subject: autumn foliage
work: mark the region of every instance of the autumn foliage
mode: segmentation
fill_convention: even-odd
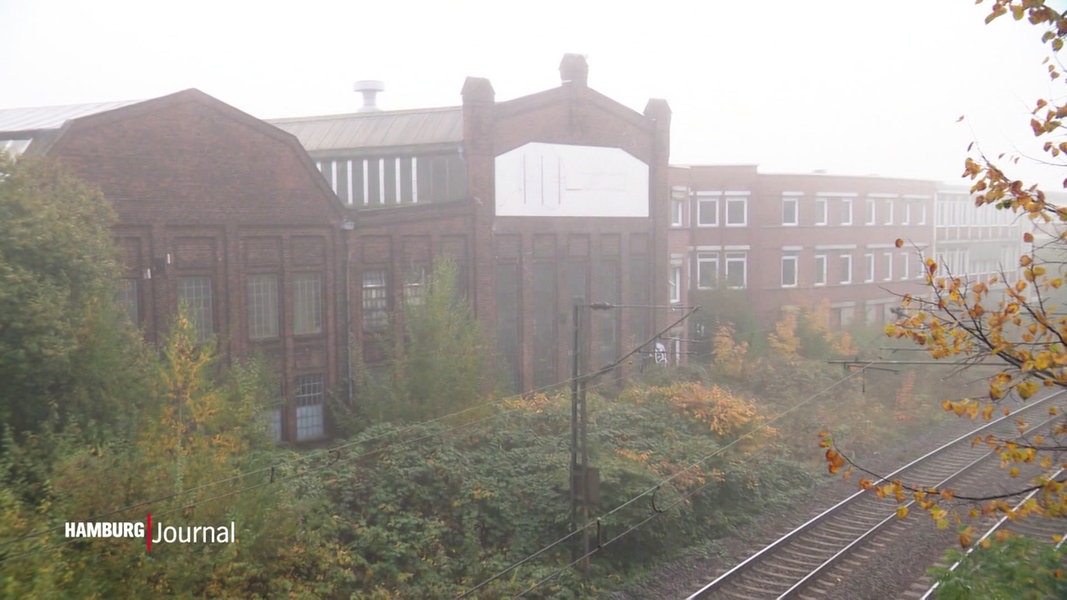
[[[1001,273],[981,279],[951,272],[933,257],[925,256],[925,293],[902,297],[903,318],[885,327],[887,336],[910,340],[935,360],[951,361],[961,366],[997,364],[999,370],[988,379],[988,398],[945,399],[943,409],[960,417],[988,420],[1008,410],[1002,402],[1009,398],[1030,399],[1044,389],[1067,389],[1067,313],[1064,309],[1064,255],[1067,239],[1067,206],[1057,203],[1053,194],[1009,175],[1020,158],[1001,154],[993,159],[971,145],[962,176],[970,181],[975,204],[988,210],[1007,210],[1029,225],[1021,240],[1026,249],[1017,265],[1001,265]],[[974,531],[964,520],[991,513],[1002,513],[1014,519],[1033,514],[1061,516],[1067,512],[1067,495],[1062,474],[1065,426],[1061,423],[1044,436],[1032,434],[1017,441],[990,437],[974,440],[999,454],[1007,480],[1018,495],[1037,489],[1039,494],[1022,504],[1000,490],[970,499],[981,503],[957,504],[954,489],[910,487],[907,482],[860,480],[860,487],[900,502],[911,498],[943,528],[954,522],[961,523],[960,543],[970,545]],[[1044,0],[993,0],[985,22],[1007,16],[1037,27],[1051,54],[1045,63],[1052,86],[1063,85],[1060,63],[1055,57],[1067,35],[1067,16],[1046,5]],[[1039,99],[1034,103],[1029,123],[1032,133],[1043,142],[1044,162],[1053,168],[1067,166],[1062,162],[1067,149],[1063,128],[1067,102],[1061,94],[1055,99]],[[820,440],[831,473],[849,473],[852,463],[827,435]],[[1030,480],[1020,476],[1021,464],[1045,467],[1044,473]],[[1027,431],[1029,423],[1019,422],[1020,431]],[[1061,410],[1055,407],[1049,410],[1054,417]]]

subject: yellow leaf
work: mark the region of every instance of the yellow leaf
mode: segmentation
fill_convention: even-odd
[[[899,519],[904,519],[908,514],[909,510],[907,506],[899,506],[896,510],[896,514]]]

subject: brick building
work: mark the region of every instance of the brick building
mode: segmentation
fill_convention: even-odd
[[[180,302],[184,304],[201,338],[216,336],[223,356],[230,360],[262,352],[279,377],[285,404],[273,412],[275,437],[292,441],[312,440],[326,435],[325,394],[342,380],[345,351],[343,312],[339,310],[343,212],[335,197],[294,137],[193,89],[149,101],[0,111],[0,145],[13,152],[53,157],[78,176],[100,188],[119,216],[114,232],[124,273],[116,296],[150,343],[162,338]]]
[[[967,189],[908,179],[760,173],[755,166],[668,166],[670,110],[662,100],[651,100],[640,114],[589,88],[587,63],[581,56],[567,55],[560,66],[561,85],[539,93],[499,102],[488,79],[468,78],[461,89],[461,106],[384,112],[371,105],[350,114],[277,120],[269,125],[193,89],[146,102],[0,111],[0,150],[55,157],[104,192],[119,214],[115,232],[125,271],[116,296],[151,342],[159,339],[180,302],[185,302],[202,335],[216,334],[226,358],[263,353],[280,375],[284,405],[273,414],[277,438],[300,443],[328,435],[324,404],[330,390],[345,391],[359,403],[358,381],[353,387],[351,349],[371,365],[384,359],[384,333],[402,324],[403,306],[419,302],[434,261],[448,255],[459,265],[459,286],[494,345],[495,364],[514,392],[552,385],[570,378],[573,303],[612,302],[616,309],[584,313],[580,342],[586,370],[604,365],[641,345],[678,315],[662,308],[695,304],[707,290],[736,289],[761,320],[776,319],[784,307],[830,304],[832,326],[891,321],[901,293],[922,293],[920,254],[935,257],[957,275],[980,275],[1018,262],[1022,228],[1006,214],[972,207]],[[684,326],[673,332],[675,360],[684,358]]]
[[[462,106],[401,111],[380,111],[370,106],[352,114],[277,120],[272,123],[298,137],[346,207],[354,228],[348,234],[352,302],[349,315],[365,359],[372,362],[382,356],[377,338],[403,303],[417,301],[421,283],[436,256],[449,255],[460,265],[460,285],[496,346],[497,367],[513,390],[526,390],[567,380],[570,375],[571,318],[573,298],[627,305],[616,310],[598,312],[583,334],[583,347],[590,365],[604,365],[647,339],[667,314],[649,307],[668,303],[664,279],[666,262],[667,176],[670,112],[665,102],[652,99],[640,114],[587,87],[588,67],[583,57],[568,54],[560,65],[561,86],[508,101],[497,101],[489,80],[469,77],[462,87]]]
[[[702,291],[726,288],[743,291],[747,305],[763,320],[774,321],[785,307],[829,305],[831,327],[892,322],[902,294],[924,294],[922,258],[935,257],[951,274],[967,277],[982,277],[1005,269],[1011,278],[1022,249],[1022,227],[1010,212],[976,207],[967,188],[922,180],[813,174],[761,174],[755,166],[702,166],[672,166],[670,172],[669,285],[672,302],[689,303]],[[897,238],[904,240],[904,248],[895,248]]]

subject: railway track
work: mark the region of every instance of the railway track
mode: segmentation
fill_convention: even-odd
[[[691,595],[690,599],[718,598],[750,600],[760,598],[920,598],[932,585],[920,571],[917,577],[886,577],[875,590],[870,588],[870,572],[887,566],[881,556],[897,556],[915,546],[915,536],[928,535],[934,526],[925,518],[898,519],[896,501],[879,498],[871,492],[859,491],[803,524],[724,573]],[[986,494],[1005,490],[991,489],[990,482],[1006,482],[999,460],[985,445],[971,445],[975,437],[989,435],[1008,439],[1018,435],[1017,418],[1035,423],[1030,432],[1047,425],[1049,404],[1062,398],[1067,392],[1057,392],[1028,403],[1015,411],[954,440],[898,469],[886,477],[925,487],[949,487],[959,490],[980,490]]]

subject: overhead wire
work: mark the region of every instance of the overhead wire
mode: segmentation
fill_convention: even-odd
[[[691,463],[686,467],[663,479],[597,518],[577,528],[566,536],[553,542],[546,547],[554,547],[575,534],[596,526],[601,521],[617,513],[648,495],[653,493],[682,476],[762,430],[772,425],[861,373],[869,365],[863,365],[860,369],[850,372],[771,419],[757,426],[703,457]],[[503,569],[456,598],[465,598],[529,561],[527,557]],[[595,553],[608,544],[600,544],[598,548],[562,567],[521,594],[523,595]],[[664,509],[653,511],[652,515],[609,541],[614,542],[620,537],[634,530],[650,520],[676,506],[677,502]],[[695,489],[700,491],[713,482],[709,481]],[[535,553],[539,555],[546,549],[542,548]],[[686,499],[696,492],[685,495]]]
[[[251,477],[257,475],[271,473],[269,480],[189,503],[159,514],[164,515],[249,491],[280,481],[302,477],[339,462],[342,451],[355,446],[360,446],[392,436],[400,436],[407,432],[480,410],[498,407],[509,401],[522,398],[529,395],[564,388],[576,379],[571,377],[562,381],[475,405],[437,417],[410,424],[395,432],[388,432],[369,438],[351,440],[342,444],[322,449],[315,453],[304,454],[290,460],[278,462],[217,480],[210,481],[193,487],[82,518],[85,522],[93,522],[172,500],[226,483]],[[431,433],[411,439],[392,443],[348,458],[347,460],[357,460],[445,435],[499,418],[520,410],[516,408],[502,411],[486,417],[454,426],[444,431]],[[665,329],[597,371],[596,375],[603,374],[617,367],[668,330],[684,320],[695,311],[698,307],[686,307],[688,312]],[[47,528],[35,530],[0,543],[0,552],[5,547],[31,539],[48,535],[64,529],[63,524]],[[277,477],[278,469],[292,467],[324,456],[328,458],[337,457],[317,466],[286,477]],[[0,564],[35,552],[31,551],[14,555],[0,555]],[[679,308],[658,306],[612,305],[612,308]],[[52,549],[80,539],[72,538],[43,550]],[[588,375],[579,375],[578,380],[592,377]]]

